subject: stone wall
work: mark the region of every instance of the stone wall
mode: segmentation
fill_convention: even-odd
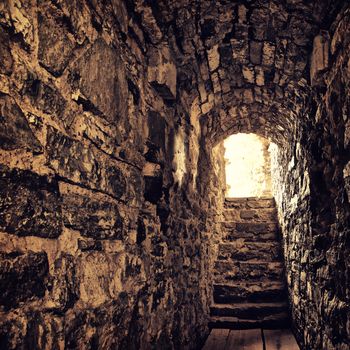
[[[278,180],[275,184],[285,242],[285,253],[296,334],[305,349],[347,349],[349,336],[349,134],[349,10],[344,9],[331,26],[344,1],[229,2],[189,1],[73,0],[7,0],[0,3],[0,345],[4,349],[100,349],[129,348],[184,349],[198,347],[206,334],[212,265],[215,258],[215,243],[219,237],[224,188],[223,138],[238,132],[253,132],[278,142]]]
[[[274,158],[274,172],[277,177],[274,184],[284,236],[284,250],[294,326],[299,341],[305,349],[348,349],[350,345],[349,292],[349,253],[350,213],[349,209],[348,170],[350,157],[349,138],[350,122],[349,118],[350,44],[349,40],[350,20],[350,11],[345,7],[327,33],[323,32],[314,39],[311,76],[313,87],[310,98],[305,105],[305,112],[301,115],[295,128],[293,141],[288,148],[280,148],[278,156]]]
[[[223,192],[219,178],[221,163],[206,145],[201,132],[198,103],[194,97],[178,91],[181,82],[171,45],[158,26],[148,5],[130,1],[34,1],[9,1],[0,3],[0,267],[0,348],[5,349],[150,349],[194,348],[199,345],[208,332],[207,325],[209,290],[209,247],[217,204]],[[207,170],[217,168],[211,176]]]

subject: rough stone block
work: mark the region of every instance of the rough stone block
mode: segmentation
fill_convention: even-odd
[[[121,62],[120,54],[118,50],[107,45],[104,40],[98,39],[93,45],[75,64],[71,71],[71,82],[73,86],[78,92],[77,102],[82,104],[85,109],[97,114],[102,114],[110,123],[117,123],[121,116],[125,118],[127,109],[128,86],[124,70],[124,66]]]
[[[119,206],[106,196],[101,195],[97,196],[92,193],[88,194],[89,191],[72,191],[73,186],[66,187],[63,184],[59,187],[62,188],[63,220],[65,226],[80,231],[82,236],[89,237],[96,239],[123,239],[126,232],[125,224],[120,212]]]
[[[148,151],[146,154],[146,160],[156,163],[160,163],[164,162],[165,158],[165,147],[166,147],[165,143],[166,121],[158,112],[150,111],[148,115],[148,131],[149,129],[148,136]]]
[[[250,59],[251,63],[258,65],[262,64],[261,63],[262,57],[262,48],[263,44],[262,42],[252,41],[250,43]]]
[[[233,243],[227,243],[219,245],[219,253],[218,258],[221,260],[246,261],[255,259],[265,261],[272,261],[281,260],[281,256],[280,245],[275,242],[251,242],[243,240],[237,240]]]
[[[209,68],[211,72],[215,71],[219,67],[220,63],[220,56],[218,48],[218,45],[216,45],[207,51],[208,58],[208,62]]]
[[[139,194],[143,192],[143,187],[141,171],[133,167],[117,161],[106,155],[93,146],[84,144],[66,136],[55,129],[49,128],[47,133],[48,149],[48,157],[50,162],[60,176],[72,181],[76,184],[91,188],[109,194],[115,198],[124,200],[134,198],[139,198]]]
[[[311,82],[312,86],[317,86],[315,85],[323,84],[322,74],[329,66],[329,42],[330,40],[328,32],[323,31],[314,38],[313,45],[313,49],[311,57],[311,63],[310,72]]]
[[[81,255],[76,263],[76,267],[79,272],[79,291],[80,301],[92,307],[100,306],[104,303],[117,298],[124,288],[123,281],[125,277],[129,277],[127,274],[127,260],[124,254],[113,253],[107,254],[104,252],[93,251]]]
[[[38,79],[35,74],[29,73],[21,93],[28,95],[31,99],[36,108],[42,111],[47,114],[52,115],[59,120],[61,120],[66,105],[66,101],[54,85],[49,85]]]
[[[168,100],[173,100],[176,98],[176,94],[177,72],[176,67],[171,58],[170,51],[168,46],[162,46],[161,49],[152,49],[149,54],[148,77],[148,81],[152,86],[159,94],[163,99]]]
[[[42,146],[31,130],[27,121],[23,113],[14,100],[9,97],[0,94],[0,148],[7,150],[12,150],[21,148],[25,148],[34,152],[38,153],[42,151]]]
[[[5,166],[0,166],[0,228],[6,232],[20,236],[26,236],[30,235],[48,238],[57,238],[61,233],[61,207],[57,182],[45,176],[40,176],[32,172],[15,169],[11,170]]]
[[[265,76],[264,71],[261,66],[256,66],[255,68],[256,84],[256,85],[260,86],[264,86],[265,84]]]
[[[276,48],[275,45],[269,42],[264,42],[263,47],[263,53],[262,60],[262,64],[266,66],[271,66],[274,64],[274,60],[275,52]]]
[[[237,302],[268,302],[286,300],[287,294],[286,287],[283,282],[273,282],[265,281],[258,284],[256,283],[243,282],[239,283],[236,282],[231,284],[214,284],[214,291],[213,295],[214,297],[214,301],[218,303]]]
[[[245,80],[249,83],[254,84],[255,82],[255,75],[254,68],[252,67],[247,66],[243,66],[242,69],[243,76]]]
[[[348,162],[344,168],[343,172],[343,176],[345,185],[345,189],[347,193],[349,199],[350,201],[350,162]]]
[[[248,41],[246,40],[231,39],[232,53],[233,60],[238,63],[244,64],[248,63]]]
[[[49,295],[51,303],[53,309],[57,310],[64,311],[74,306],[79,297],[79,277],[76,270],[75,259],[71,254],[66,253],[62,253],[54,262],[53,273],[51,279],[51,286]]]
[[[38,32],[39,40],[39,46],[38,53],[39,63],[51,73],[55,76],[60,76],[68,64],[73,52],[75,45],[73,37],[69,32],[64,18],[52,10],[43,13],[39,13],[38,18],[39,28]]]
[[[26,301],[32,298],[42,298],[45,293],[46,278],[48,273],[48,262],[46,253],[34,253],[32,252],[24,254],[19,252],[15,252],[7,254],[0,253],[0,303],[6,310],[17,306],[21,302]]]
[[[256,209],[252,208],[253,209],[243,209],[239,210],[231,209],[226,209],[223,213],[226,220],[231,221],[249,221],[253,223],[264,222],[272,222],[277,220],[277,212],[275,209],[265,208]]]
[[[277,281],[282,279],[283,273],[283,264],[279,262],[239,262],[216,261],[214,273],[216,282],[222,282],[225,280],[229,281],[237,280],[235,281],[241,280],[245,281],[252,280],[264,280],[268,279],[272,281]]]
[[[248,222],[250,223],[237,223],[236,226],[237,231],[257,234],[265,232],[275,232],[278,228],[277,223],[254,223]]]
[[[9,38],[5,31],[1,29],[0,36],[0,73],[10,75],[12,72],[13,63],[13,59],[10,48],[9,43]]]

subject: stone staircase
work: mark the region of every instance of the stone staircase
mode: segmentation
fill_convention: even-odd
[[[211,315],[210,328],[218,328],[244,329],[249,328],[281,328],[289,326],[286,286],[284,274],[282,247],[278,226],[276,205],[273,198],[234,198],[226,200],[225,204],[223,228],[223,238],[218,248],[218,255],[214,270],[213,299],[210,311]]]

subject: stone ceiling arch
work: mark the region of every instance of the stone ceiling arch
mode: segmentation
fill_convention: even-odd
[[[310,59],[314,38],[322,29],[319,23],[328,23],[343,1],[308,2],[301,0],[269,1],[200,1],[194,0],[178,1],[163,0],[150,3],[156,21],[149,24],[149,36],[154,32],[155,23],[169,40],[178,71],[178,90],[182,101],[193,95],[198,96],[200,113],[207,126],[207,134],[210,142],[214,144],[230,134],[237,132],[256,132],[281,144],[288,141],[297,121],[301,118],[311,90],[310,73]],[[157,43],[155,36],[151,41]]]
[[[238,107],[234,106],[228,109],[214,109],[201,117],[202,130],[206,138],[208,143],[214,146],[228,137],[237,133],[253,133],[270,140],[279,145],[282,145],[289,142],[292,137],[295,126],[296,116],[292,111],[287,114],[283,115],[278,111],[269,110],[268,112],[263,112],[262,107],[257,103],[254,108],[249,108],[253,105],[241,105]]]

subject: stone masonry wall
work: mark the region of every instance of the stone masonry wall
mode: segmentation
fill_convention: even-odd
[[[279,144],[279,180],[275,185],[285,243],[285,253],[292,310],[297,337],[305,349],[347,349],[349,345],[349,136],[349,10],[343,0],[229,2],[225,1],[57,0],[5,0],[0,3],[0,349],[188,349],[198,347],[208,332],[207,328],[212,264],[216,253],[213,242],[220,237],[219,225],[224,193],[223,150],[221,140],[236,132],[254,132]]]
[[[0,3],[0,292],[0,349],[163,349],[196,348],[207,333],[209,263],[209,243],[218,196],[222,191],[218,177],[206,171],[214,167],[215,157],[205,145],[198,119],[199,109],[194,97],[178,93],[179,84],[178,73],[171,46],[157,25],[150,7],[137,1],[31,1],[10,0]]]
[[[305,106],[305,113],[299,120],[294,133],[294,139],[289,148],[280,148],[278,157],[274,161],[275,175],[279,176],[275,182],[276,199],[279,205],[282,227],[284,235],[284,250],[294,326],[299,341],[305,349],[350,349],[350,330],[349,307],[350,303],[349,276],[349,237],[350,231],[349,191],[346,185],[349,180],[348,170],[350,157],[349,139],[350,125],[349,115],[350,47],[349,37],[350,23],[350,11],[345,7],[327,33],[323,32],[315,38],[312,59],[312,68],[311,74],[313,87],[312,96]],[[276,168],[276,160],[279,164]]]

